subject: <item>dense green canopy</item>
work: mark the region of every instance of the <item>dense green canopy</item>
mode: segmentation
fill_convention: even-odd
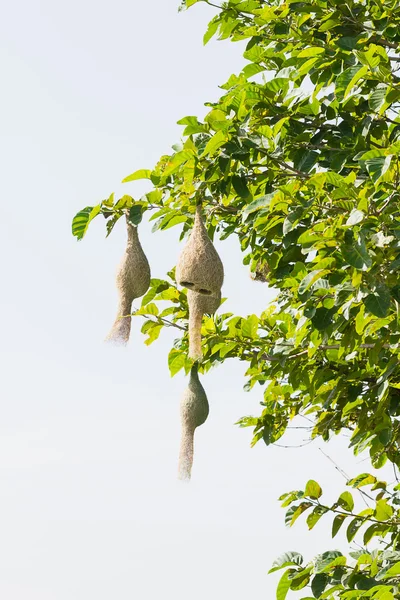
[[[202,200],[210,236],[218,235],[221,240],[235,234],[240,241],[244,263],[277,290],[277,299],[260,315],[241,316],[221,312],[203,322],[204,358],[201,371],[231,358],[248,362],[246,388],[261,384],[265,390],[262,415],[242,418],[241,425],[254,427],[254,441],[273,443],[283,435],[290,420],[301,414],[313,420],[312,436],[326,439],[345,428],[351,432],[350,445],[355,453],[368,450],[374,467],[381,467],[388,461],[399,467],[400,415],[399,317],[400,288],[397,273],[400,263],[399,163],[400,139],[400,55],[400,3],[396,0],[335,1],[313,0],[306,2],[251,0],[230,0],[217,9],[204,38],[246,40],[243,71],[229,77],[218,102],[205,104],[210,109],[203,121],[192,115],[181,119],[183,140],[151,170],[137,170],[124,180],[150,179],[154,189],[138,201],[127,195],[116,201],[113,196],[94,207],[87,207],[74,218],[73,232],[80,240],[94,216],[102,213],[107,219],[107,232],[128,209],[132,223],[138,224],[148,210],[156,231],[178,226],[182,238],[192,225],[196,202]],[[365,474],[348,484],[356,488],[365,485],[376,486],[369,507],[361,515],[353,514],[352,494],[345,492],[333,507],[320,503],[320,486],[311,480],[304,491],[285,496],[289,525],[307,509],[310,529],[325,512],[335,512],[333,534],[349,518],[347,534],[350,541],[364,524],[364,545],[375,535],[385,539],[381,551],[361,551],[350,568],[342,554],[330,552],[304,567],[300,555],[285,556],[277,566],[286,567],[277,597],[283,600],[289,588],[302,589],[311,579],[313,597],[337,598],[373,597],[388,600],[400,597],[397,586],[400,575],[399,494]],[[189,369],[186,292],[176,289],[173,270],[166,280],[153,280],[137,314],[146,319],[142,329],[148,345],[156,339],[164,326],[175,326],[181,335],[168,356],[171,373]],[[205,0],[187,0],[184,8]]]

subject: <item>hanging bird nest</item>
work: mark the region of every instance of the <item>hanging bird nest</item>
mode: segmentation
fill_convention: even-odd
[[[209,237],[202,218],[201,211],[201,207],[197,205],[193,229],[187,242],[179,258],[176,268],[176,280],[178,284],[189,289],[205,295],[217,295],[220,291],[222,287],[224,276],[224,269],[220,258],[214,246]]]
[[[251,278],[255,281],[263,282],[264,283],[268,282],[268,277],[270,270],[270,269],[267,263],[260,261],[258,261],[255,268],[254,272],[251,273]]]
[[[116,282],[119,298],[119,304],[116,319],[111,330],[105,340],[120,344],[126,344],[129,340],[131,325],[131,309],[133,300],[140,297],[145,294],[149,287],[150,283],[150,267],[139,240],[137,227],[131,224],[127,218],[127,246],[117,271]]]
[[[199,379],[198,374],[197,365],[194,365],[191,370],[189,383],[181,400],[180,408],[182,433],[181,434],[181,441],[178,472],[179,479],[184,480],[190,480],[194,454],[194,437],[195,429],[203,424],[207,419],[209,412],[209,405],[205,391]]]
[[[215,295],[208,296],[199,293],[192,290],[188,290],[187,294],[189,309],[189,357],[195,360],[199,360],[202,358],[201,335],[202,319],[204,314],[214,314],[218,308],[221,302],[221,292],[219,292]]]

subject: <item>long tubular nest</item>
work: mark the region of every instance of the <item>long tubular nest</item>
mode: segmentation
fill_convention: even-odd
[[[178,478],[182,480],[190,480],[193,462],[194,452],[194,439],[195,429],[205,422],[209,413],[209,405],[207,397],[203,387],[199,380],[196,364],[191,369],[189,383],[182,397],[180,406],[181,420],[181,439],[178,469]]]
[[[117,316],[111,329],[105,340],[105,341],[113,343],[117,345],[126,345],[128,342],[130,337],[131,325],[132,318],[131,317],[131,307],[132,303],[125,303],[121,301],[118,308]]]
[[[131,320],[132,304],[134,300],[145,294],[150,284],[150,267],[139,240],[137,228],[131,224],[127,217],[127,246],[117,271],[116,280],[116,284],[119,296],[119,304],[116,318],[110,332],[106,338],[106,341],[124,345],[129,341],[131,326]]]
[[[221,301],[221,293],[211,296],[207,296],[188,289],[187,298],[188,296],[189,314],[189,357],[195,360],[200,360],[202,357],[202,340],[201,335],[202,319],[204,314],[213,314],[218,308]]]
[[[195,428],[191,428],[186,424],[182,424],[180,450],[179,457],[178,474],[178,478],[183,481],[191,479],[191,473],[193,464],[194,452],[194,438]]]

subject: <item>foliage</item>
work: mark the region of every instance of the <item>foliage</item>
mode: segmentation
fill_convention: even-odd
[[[246,389],[258,383],[264,391],[262,415],[242,418],[240,425],[254,427],[254,443],[262,438],[267,445],[277,442],[295,416],[306,415],[313,423],[311,437],[325,440],[344,429],[351,432],[350,446],[356,454],[368,450],[373,467],[380,468],[388,461],[399,467],[400,413],[399,318],[400,287],[397,274],[400,263],[399,163],[400,139],[400,87],[398,47],[400,43],[400,3],[396,0],[325,0],[230,0],[219,7],[207,0],[185,0],[182,9],[203,2],[218,8],[203,39],[206,44],[213,36],[244,43],[246,63],[240,73],[230,76],[218,101],[206,104],[209,110],[203,120],[191,115],[180,120],[184,137],[170,155],[162,156],[153,170],[137,170],[123,181],[148,179],[153,189],[138,201],[126,195],[116,202],[113,196],[94,207],[87,207],[74,218],[73,232],[80,240],[92,219],[103,213],[109,234],[119,217],[127,210],[136,225],[149,210],[154,232],[179,225],[182,239],[192,226],[196,201],[203,200],[210,237],[238,237],[244,262],[253,272],[261,265],[267,266],[269,284],[277,290],[277,298],[261,315],[237,316],[225,312],[203,321],[204,359],[200,369],[204,371],[231,358],[248,362]],[[378,534],[391,537],[387,548],[355,557],[355,567],[342,562],[344,557],[331,554],[303,568],[295,562],[282,578],[277,598],[283,600],[288,589],[299,589],[310,581],[313,597],[372,597],[387,600],[398,596],[396,575],[397,553],[397,489],[392,496],[384,487],[371,515],[353,515],[343,499],[339,513],[306,492],[290,501],[302,500],[290,518],[312,508],[310,522],[313,526],[324,512],[336,512],[336,528],[351,516],[350,537],[364,524],[375,519],[389,527]],[[185,293],[176,288],[171,271],[169,281],[154,280],[136,315],[143,317],[147,345],[156,339],[164,326],[173,326],[182,334],[168,356],[171,373],[191,369],[187,354],[187,305]],[[384,501],[393,513],[385,522],[376,516]],[[380,582],[366,588],[365,580]]]
[[[346,538],[350,542],[361,536],[362,545],[357,551],[349,553],[352,560],[347,559],[339,550],[333,550],[322,553],[309,563],[305,564],[302,556],[297,553],[287,553],[276,560],[270,572],[286,568],[279,582],[277,592],[279,600],[284,600],[289,589],[299,591],[309,585],[314,598],[332,599],[339,598],[350,600],[361,598],[377,598],[387,600],[398,598],[400,593],[400,551],[399,536],[400,514],[400,483],[389,489],[385,481],[378,481],[375,476],[364,473],[348,482],[348,487],[360,492],[367,507],[360,511],[354,509],[355,503],[352,493],[348,491],[343,492],[333,504],[321,502],[322,490],[317,482],[310,480],[303,491],[294,491],[281,496],[282,506],[289,507],[286,514],[286,523],[291,527],[303,513],[309,512],[306,521],[310,530],[315,526],[322,516],[329,514],[333,515],[332,530],[332,538],[336,536],[341,527],[346,524]],[[376,537],[380,538],[382,548],[369,549],[368,545]],[[372,487],[370,493],[364,491],[364,486]],[[309,600],[308,594],[301,600]]]

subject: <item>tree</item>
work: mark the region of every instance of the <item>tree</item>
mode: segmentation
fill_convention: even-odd
[[[127,195],[116,201],[113,195],[94,207],[87,207],[74,218],[73,233],[81,240],[91,220],[100,213],[106,218],[107,236],[125,211],[134,225],[150,210],[155,231],[181,225],[181,240],[191,228],[197,200],[203,200],[210,238],[237,235],[248,267],[277,290],[277,299],[260,315],[240,316],[224,313],[203,320],[203,357],[200,372],[231,358],[248,362],[246,389],[261,385],[264,391],[262,415],[240,419],[241,427],[254,427],[254,442],[275,443],[284,433],[290,421],[303,414],[313,421],[311,437],[327,439],[345,429],[351,432],[349,445],[356,454],[367,450],[375,469],[392,462],[395,473],[400,464],[400,369],[399,362],[400,286],[397,275],[400,264],[399,157],[400,145],[400,55],[400,3],[396,0],[308,0],[301,2],[274,0],[230,0],[219,6],[207,0],[185,0],[182,9],[203,1],[217,8],[203,39],[246,40],[245,67],[221,86],[224,92],[218,102],[206,104],[210,109],[203,121],[191,115],[181,119],[183,139],[170,156],[163,156],[153,170],[137,170],[123,180],[149,179],[155,188],[138,201]],[[333,537],[345,522],[349,541],[362,532],[362,549],[350,561],[338,552],[327,552],[305,567],[301,555],[287,553],[273,568],[285,568],[277,593],[278,600],[284,600],[289,589],[299,590],[311,583],[307,598],[400,598],[400,484],[392,487],[365,473],[347,483],[351,488],[373,487],[368,494],[361,489],[370,506],[360,513],[355,513],[351,492],[344,491],[333,506],[322,504],[320,486],[310,479],[303,491],[290,492],[281,498],[288,511],[285,519],[290,526],[305,511],[310,530],[324,514],[333,513]],[[187,357],[187,294],[176,287],[173,269],[166,280],[154,280],[135,315],[146,319],[142,329],[148,345],[158,338],[164,326],[176,327],[180,335],[167,357],[172,375],[193,365]],[[380,540],[378,548],[370,551],[367,544],[376,537]]]

